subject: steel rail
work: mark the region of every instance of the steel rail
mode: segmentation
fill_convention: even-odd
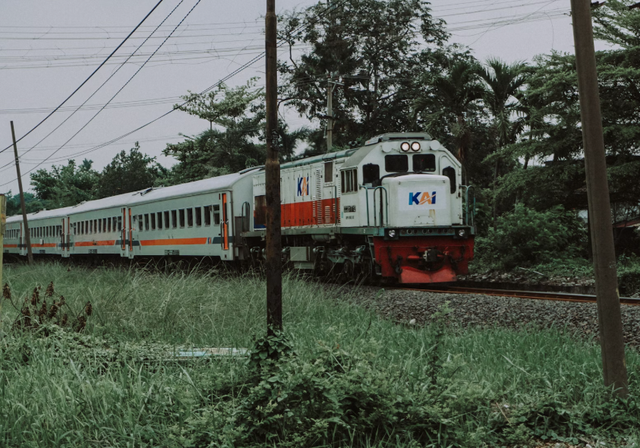
[[[540,300],[545,300],[566,301],[584,303],[596,303],[596,295],[588,294],[577,294],[558,292],[549,292],[533,291],[480,288],[456,286],[444,286],[438,289],[430,288],[411,288],[413,289],[426,292],[461,294],[477,294],[493,296],[512,297]],[[640,298],[620,297],[620,303],[627,305],[640,305]]]

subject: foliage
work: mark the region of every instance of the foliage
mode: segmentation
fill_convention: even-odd
[[[287,43],[289,51],[288,61],[281,61],[279,70],[283,78],[280,98],[312,121],[326,119],[327,81],[341,79],[341,85],[333,90],[334,143],[336,149],[351,146],[351,142],[385,132],[415,130],[411,115],[406,112],[411,109],[420,73],[428,72],[436,62],[436,57],[445,50],[443,46],[447,37],[442,21],[432,18],[428,2],[421,0],[348,0],[327,5],[320,3],[300,11],[295,11],[284,16],[279,25],[279,37]],[[292,56],[298,46],[311,47],[297,61]],[[322,126],[313,132],[316,137],[322,134]],[[311,138],[320,147],[320,138]]]
[[[51,209],[75,205],[84,201],[92,200],[96,198],[96,188],[100,175],[98,172],[92,169],[92,161],[86,159],[78,166],[74,160],[70,160],[66,166],[59,166],[53,165],[50,172],[45,169],[40,169],[31,175],[31,184],[36,193],[36,197],[44,202],[46,208]]]
[[[442,136],[462,165],[463,171],[463,183],[467,184],[469,177],[467,165],[470,151],[474,148],[474,128],[479,124],[474,119],[481,111],[479,101],[484,93],[480,75],[481,68],[477,61],[468,55],[452,55],[445,59],[438,71],[421,73],[423,91],[416,99],[414,105],[414,113],[417,123],[421,124],[434,135]]]
[[[501,216],[498,220],[496,229],[490,229],[487,237],[476,239],[476,249],[477,257],[485,263],[500,269],[510,270],[517,266],[524,267],[551,261],[556,258],[572,258],[585,252],[586,230],[583,222],[571,212],[565,212],[561,206],[553,207],[546,211],[537,211],[517,203],[515,209]]]
[[[476,412],[479,397],[469,397],[465,400],[452,400],[445,392],[450,383],[437,381],[443,365],[438,354],[438,343],[430,350],[437,355],[429,357],[430,361],[438,363],[437,367],[427,367],[430,373],[421,377],[424,383],[411,388],[406,385],[394,385],[390,372],[375,368],[374,360],[349,353],[338,346],[332,348],[322,344],[311,359],[305,360],[296,355],[282,333],[259,341],[250,355],[249,369],[243,383],[230,385],[222,382],[214,393],[202,417],[193,421],[187,430],[180,435],[195,446],[229,445],[234,446],[256,446],[275,445],[283,447],[341,445],[359,446],[391,441],[398,443],[423,443],[440,439],[455,443],[465,439],[458,431],[460,427],[465,427],[468,415]],[[283,348],[282,352],[274,351],[273,347]],[[437,337],[442,338],[443,333],[437,333]]]
[[[99,178],[97,189],[97,197],[101,198],[140,190],[148,188],[160,182],[167,170],[155,162],[156,158],[148,156],[140,152],[140,147],[137,141],[134,147],[130,149],[128,154],[124,150],[117,154],[111,162],[103,170]]]
[[[12,216],[17,215],[22,213],[21,203],[19,194],[15,195],[12,195],[11,190],[5,194],[6,200],[6,216]],[[25,191],[24,195],[26,212],[31,213],[39,211],[45,208],[43,203],[33,194]]]
[[[265,127],[264,92],[260,89],[253,89],[256,80],[250,80],[246,85],[231,89],[223,83],[215,90],[205,94],[190,93],[182,98],[187,102],[182,105],[176,105],[175,108],[209,121],[210,129],[176,144],[167,144],[163,154],[177,159],[179,163],[173,168],[168,179],[169,184],[176,184],[239,171],[245,168],[263,164],[266,157],[264,145],[256,142],[261,136]]]
[[[612,445],[616,441],[638,442],[640,410],[635,394],[627,401],[616,399],[602,384],[599,346],[553,329],[524,330],[457,328],[450,325],[446,306],[430,319],[435,323],[424,327],[393,324],[349,303],[350,292],[287,277],[283,280],[287,333],[251,343],[251,335],[264,333],[264,282],[255,276],[233,277],[173,270],[168,274],[104,267],[95,269],[43,263],[32,266],[10,265],[4,271],[14,296],[30,295],[37,278],[52,278],[71,306],[79,309],[89,299],[96,309],[84,332],[54,331],[46,338],[32,332],[3,332],[2,322],[13,322],[17,310],[4,306],[0,315],[0,431],[3,447],[106,446],[365,446],[375,448],[433,446],[528,446],[547,441]],[[254,346],[246,362],[235,357],[179,359],[172,354],[180,347],[241,347]],[[635,350],[626,352],[632,393],[640,387],[637,374],[640,358]]]
[[[54,328],[63,329],[67,328],[77,332],[81,332],[86,328],[87,319],[92,313],[92,306],[90,302],[87,302],[80,313],[74,313],[66,302],[64,296],[60,296],[57,302],[53,298],[54,292],[54,286],[52,281],[45,291],[44,298],[41,304],[41,286],[35,287],[30,297],[26,296],[17,316],[13,323],[12,328],[18,330],[38,332],[47,336]],[[3,287],[3,299],[8,302],[17,310],[19,309],[13,301],[11,289],[7,283]],[[49,307],[47,304],[47,299],[53,301]]]

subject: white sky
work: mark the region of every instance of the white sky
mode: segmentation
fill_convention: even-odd
[[[165,0],[109,63],[100,70],[62,109],[18,144],[25,189],[30,190],[28,171],[66,164],[69,158],[94,160],[94,168],[101,170],[119,152],[130,148],[139,140],[142,152],[157,157],[160,163],[169,167],[175,162],[160,155],[166,143],[182,141],[180,134],[195,135],[206,129],[209,123],[181,112],[175,112],[109,146],[98,146],[128,133],[168,112],[188,90],[199,92],[211,86],[262,52],[264,48],[264,27],[265,0],[202,1],[152,59],[93,121],[87,123],[122,87],[195,4],[198,0]],[[0,5],[0,151],[11,145],[10,121],[14,122],[18,139],[44,118],[84,81],[156,4],[159,0],[49,0],[5,0]],[[573,52],[573,39],[569,13],[570,0],[432,0],[432,12],[435,17],[445,19],[454,42],[469,46],[481,62],[492,56],[509,62],[530,60],[535,55],[552,51]],[[0,154],[0,192],[18,193],[12,147]],[[250,76],[264,77],[264,63],[263,58],[226,82],[231,86],[244,84]],[[160,30],[160,38],[152,38],[139,50],[140,54],[119,69],[120,64],[175,7],[175,11]],[[277,13],[311,5],[313,0],[276,0]],[[301,120],[289,112],[286,116],[294,129]],[[93,92],[112,75],[111,79],[90,99]],[[85,108],[72,115],[73,111],[86,100]]]

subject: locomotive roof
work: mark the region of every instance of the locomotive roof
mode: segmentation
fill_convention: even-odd
[[[186,197],[197,194],[216,191],[233,187],[236,182],[252,175],[256,168],[217,177],[200,180],[168,187],[151,188],[81,203],[74,206],[51,210],[45,210],[27,215],[29,219],[41,219],[61,217],[68,215],[129,205],[140,204],[165,199]],[[7,218],[7,223],[23,220],[21,214]]]
[[[281,166],[282,169],[291,168],[295,167],[308,165],[320,162],[333,160],[348,157],[352,154],[359,150],[357,149],[349,149],[310,157],[286,163]]]

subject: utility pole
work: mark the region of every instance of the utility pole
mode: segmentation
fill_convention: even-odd
[[[277,110],[277,25],[275,10],[275,0],[267,0],[267,11],[265,21],[266,69],[266,117],[267,157],[265,169],[265,183],[267,208],[266,219],[266,266],[267,288],[267,327],[268,335],[272,335],[282,330],[282,263],[281,230],[280,170],[278,153]]]
[[[14,149],[15,161],[21,204],[23,219],[23,224],[25,235],[25,240],[27,248],[28,262],[30,265],[33,264],[33,257],[30,236],[29,228],[27,219],[26,208],[23,189],[19,164],[17,145],[16,141],[14,127],[12,120],[10,123]]]
[[[333,126],[334,122],[333,115],[332,98],[334,89],[338,85],[343,85],[343,84],[333,80],[330,74],[328,78],[327,91],[327,123],[326,138],[327,148],[326,152],[330,153],[332,148]]]
[[[600,342],[605,386],[613,386],[618,396],[625,398],[628,394],[628,384],[618,287],[609,195],[599,95],[598,88],[590,6],[590,0],[571,0],[575,47],[585,160],[589,215],[591,225],[592,247],[595,273]]]

